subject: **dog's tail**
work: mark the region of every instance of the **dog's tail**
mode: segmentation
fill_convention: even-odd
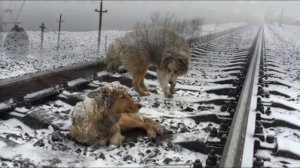
[[[107,51],[106,56],[105,62],[106,66],[106,70],[109,72],[115,72],[121,64],[120,57],[120,47],[118,43],[118,41],[115,42],[111,45],[110,46]]]

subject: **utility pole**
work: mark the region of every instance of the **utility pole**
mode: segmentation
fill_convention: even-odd
[[[44,36],[44,31],[46,28],[43,22],[42,22],[40,27],[41,31],[41,50],[43,50],[43,46]]]
[[[95,8],[95,12],[98,12],[99,14],[99,20],[98,35],[98,41],[97,52],[99,56],[100,53],[100,47],[101,35],[102,17],[102,13],[106,13],[109,11],[105,10],[102,10],[103,4],[103,0],[101,0],[100,3],[100,10],[96,9]]]
[[[59,48],[60,34],[61,28],[61,23],[65,21],[63,20],[62,19],[62,14],[60,14],[60,16],[59,20],[56,21],[59,22],[58,32],[58,36],[57,47],[57,51]]]
[[[2,2],[0,2],[0,13],[1,11],[0,18],[0,52],[3,52],[1,51],[3,47],[2,48],[3,42],[3,21],[2,14],[3,16],[2,7]],[[1,53],[0,55],[1,57]]]
[[[284,8],[282,8],[280,16],[279,24],[280,28],[282,26],[283,16],[284,12]]]
[[[2,12],[2,5],[3,7],[1,0],[0,3],[0,13],[1,11],[0,16],[0,43],[2,46],[3,42],[2,43],[3,39],[3,30],[4,32],[3,27],[5,23],[3,20],[3,16],[6,12],[7,13],[11,14],[12,13],[12,9],[4,9]]]

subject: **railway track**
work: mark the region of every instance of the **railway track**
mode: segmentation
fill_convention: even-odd
[[[289,127],[288,132],[296,133],[299,128],[293,123],[279,119],[277,113],[283,113],[282,109],[290,111],[294,113],[299,112],[298,106],[290,103],[286,105],[276,99],[280,92],[267,89],[285,83],[275,78],[272,51],[266,49],[265,34],[265,28],[253,25],[249,25],[244,27],[208,37],[203,41],[195,39],[191,41],[192,60],[188,74],[178,80],[176,91],[173,99],[165,99],[157,83],[155,70],[148,70],[145,83],[157,91],[146,97],[139,97],[131,88],[131,80],[126,71],[121,69],[118,73],[110,75],[103,71],[88,70],[90,74],[84,73],[80,74],[82,78],[63,78],[63,83],[51,83],[51,87],[44,86],[32,93],[32,89],[28,89],[17,96],[0,104],[1,119],[0,124],[0,140],[1,144],[0,165],[5,166],[23,167],[44,165],[49,166],[139,166],[147,166],[196,167],[257,167],[269,166],[274,162],[286,165],[297,163],[297,152],[286,150],[278,140],[275,133],[277,128],[284,126]],[[141,114],[152,118],[163,125],[167,129],[166,133],[153,141],[143,136],[144,132],[136,131],[126,133],[127,137],[123,145],[119,148],[115,147],[84,146],[76,143],[70,139],[68,128],[70,124],[69,114],[73,106],[84,98],[87,92],[106,82],[118,81],[126,87],[136,100],[145,106],[140,110]],[[7,94],[6,98],[11,98],[13,94]],[[48,79],[53,80],[55,75]]]
[[[98,61],[89,62],[85,63],[72,65],[73,66],[64,67],[53,70],[39,72],[32,74],[27,74],[21,77],[16,77],[5,79],[0,80],[0,92],[1,94],[0,101],[4,101],[10,98],[14,98],[21,97],[27,94],[44,89],[48,88],[50,86],[61,85],[71,80],[82,77],[87,78],[93,75],[95,76],[96,73],[104,70],[105,66],[102,60],[99,59]],[[233,29],[227,30],[213,34],[209,34],[198,38],[190,39],[188,43],[193,43],[197,42],[199,46],[200,45],[205,43],[218,37],[243,28],[246,26],[242,26]]]

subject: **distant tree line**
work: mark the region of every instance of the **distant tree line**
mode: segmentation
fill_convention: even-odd
[[[163,14],[157,13],[153,13],[150,17],[150,21],[146,22],[138,22],[135,27],[134,30],[137,32],[147,32],[151,30],[163,29],[172,30],[179,34],[183,37],[187,39],[196,36],[198,36],[201,31],[201,26],[203,25],[204,19],[196,17],[191,19],[180,19],[174,15],[169,13]]]

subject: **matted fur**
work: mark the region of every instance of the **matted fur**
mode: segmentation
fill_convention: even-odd
[[[71,117],[72,125],[70,129],[70,133],[72,137],[77,141],[81,143],[90,144],[97,144],[104,145],[109,144],[120,145],[124,138],[121,134],[121,130],[120,125],[124,127],[122,130],[128,130],[128,128],[139,128],[143,129],[147,131],[148,135],[154,138],[158,133],[162,133],[162,127],[153,121],[153,122],[146,122],[140,118],[137,114],[131,115],[128,113],[137,113],[140,107],[128,94],[125,88],[121,86],[117,81],[113,83],[104,85],[104,86],[90,92],[85,100],[76,104],[76,105],[71,113]],[[148,124],[150,123],[154,126]]]
[[[128,33],[125,37],[117,39],[109,48],[106,57],[107,70],[110,72],[114,71],[121,65],[131,73],[133,78],[133,88],[141,95],[149,95],[148,90],[144,83],[144,77],[149,66],[152,65],[156,67],[159,82],[166,97],[171,97],[174,92],[177,77],[186,74],[190,60],[190,53],[188,45],[185,40],[173,31],[169,30],[152,30],[148,32],[138,31]],[[169,87],[169,83],[172,85]]]

